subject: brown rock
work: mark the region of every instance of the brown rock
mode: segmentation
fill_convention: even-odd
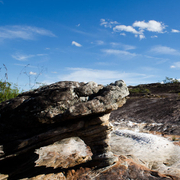
[[[80,138],[76,137],[72,137],[70,138],[66,138],[52,145],[46,146],[36,150],[36,154],[40,155],[39,156],[39,159],[35,162],[36,164],[36,166],[43,166],[56,168],[60,167],[65,168],[73,167],[82,163],[84,163],[90,160],[91,160],[92,155],[93,155],[90,148],[86,146],[86,145]]]
[[[50,175],[52,180],[58,179],[61,180],[112,180],[127,180],[131,179],[136,180],[180,180],[180,178],[178,177],[168,175],[164,175],[159,173],[155,171],[152,171],[144,166],[140,165],[136,163],[131,159],[128,158],[124,156],[120,156],[118,160],[114,165],[99,169],[88,168],[84,168],[82,167],[75,170],[76,169],[68,170],[66,173],[66,175],[62,173],[53,174],[41,175],[43,176],[43,180],[46,180]],[[42,176],[38,176],[36,177],[29,178],[29,180],[38,180],[39,177],[41,177]]]
[[[60,168],[67,168],[86,162],[92,158],[91,165],[100,167],[112,164],[117,160],[117,156],[115,158],[110,150],[109,141],[109,135],[112,128],[109,123],[109,113],[121,106],[125,103],[125,98],[129,93],[124,81],[118,81],[107,86],[99,85],[93,82],[82,83],[66,81],[64,82],[60,82],[31,91],[20,94],[18,97],[0,104],[0,167],[1,165],[0,173],[8,174],[11,179],[17,179],[22,176],[26,177],[50,172],[56,167],[58,172]],[[80,156],[78,151],[68,156],[68,163],[64,161],[63,155],[58,157],[58,152],[54,152],[51,147],[49,157],[47,152],[44,158],[37,156],[46,151],[43,147],[55,143],[69,137],[78,137],[90,148],[93,155],[91,157],[90,153],[84,156]],[[35,162],[41,166],[35,168]],[[47,157],[50,161],[44,161]],[[39,149],[44,149],[41,151],[35,149]]]

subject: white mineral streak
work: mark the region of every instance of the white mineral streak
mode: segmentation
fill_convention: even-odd
[[[157,170],[161,173],[167,174],[168,173],[172,175],[180,176],[180,147],[175,145],[170,141],[169,140],[159,136],[145,133],[139,133],[134,131],[128,130],[116,130],[111,133],[111,142],[110,140],[111,148],[112,152],[117,155],[131,155],[136,158],[146,166],[151,169],[156,170]]]
[[[115,129],[119,130],[118,129],[130,130],[138,132],[150,132],[144,128],[147,125],[152,127],[156,126],[160,126],[158,127],[162,126],[162,123],[148,123],[148,124],[143,122],[141,123],[133,122],[129,120],[119,119],[118,120],[111,123],[114,125],[114,129],[117,130]]]

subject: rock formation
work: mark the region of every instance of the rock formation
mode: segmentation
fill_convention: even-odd
[[[110,133],[112,129],[109,119],[111,111],[117,109],[123,105],[126,101],[126,97],[129,93],[124,81],[118,81],[106,86],[99,85],[93,82],[85,83],[71,82],[67,81],[65,82],[60,82],[47,86],[42,87],[33,91],[25,92],[15,98],[0,104],[0,180],[52,180],[58,179],[61,180],[110,180],[114,179],[127,180],[131,179],[138,180],[145,180],[149,179],[154,180],[179,180],[180,178],[173,176],[160,174],[159,172],[153,171],[144,166],[137,159],[120,155],[119,157],[111,152],[110,143]]]
[[[117,81],[107,86],[99,85],[93,82],[86,83],[82,83],[65,81],[42,87],[33,91],[25,92],[15,98],[0,104],[0,170],[2,174],[8,174],[11,179],[16,178],[21,175],[32,171],[38,174],[42,169],[46,172],[51,171],[52,168],[69,168],[88,161],[92,159],[90,162],[91,166],[103,167],[115,163],[117,159],[110,150],[109,141],[109,135],[112,128],[109,123],[110,112],[120,107],[126,102],[125,97],[129,94],[128,89],[123,81]],[[68,138],[70,138],[68,142],[74,140],[85,143],[83,152],[79,152],[76,150],[63,150],[66,151],[73,151],[72,156],[75,157],[73,162],[69,159],[65,160],[61,153],[52,149],[52,143],[56,148],[60,144],[66,144]],[[44,166],[48,167],[47,170]]]

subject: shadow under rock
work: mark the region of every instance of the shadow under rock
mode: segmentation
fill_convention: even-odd
[[[9,175],[8,180],[14,180],[26,178],[30,178],[43,174],[58,173],[62,172],[66,175],[69,170],[73,169],[75,170],[80,168],[81,167],[92,168],[96,167],[96,163],[93,161],[89,161],[73,167],[71,168],[65,169],[59,168],[55,169],[50,167],[44,167],[46,166],[40,167],[35,167],[35,163],[34,162],[38,159],[39,155],[35,154],[34,152],[30,152],[23,155],[20,156],[22,157],[15,157],[6,159],[2,161],[0,161],[0,173]]]

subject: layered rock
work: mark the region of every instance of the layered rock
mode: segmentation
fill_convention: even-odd
[[[58,180],[75,180],[73,179],[80,180],[118,180],[148,180],[180,180],[180,178],[174,176],[164,175],[156,171],[153,171],[137,163],[130,157],[122,156],[122,155],[118,157],[118,161],[114,165],[104,168],[99,169],[95,169],[87,167],[82,167],[77,169],[73,169],[67,170],[66,174],[62,172],[45,174],[41,174],[37,176],[26,178],[20,179],[23,180]]]
[[[26,176],[38,175],[38,174],[51,172],[53,167],[58,169],[56,170],[60,172],[59,168],[69,168],[90,161],[88,165],[101,167],[112,164],[118,160],[112,153],[109,144],[109,135],[112,129],[111,125],[109,123],[110,112],[120,107],[126,102],[125,98],[129,93],[124,81],[116,81],[116,82],[106,86],[99,85],[93,82],[85,83],[81,83],[69,81],[64,82],[60,82],[31,91],[20,94],[18,97],[0,104],[0,167],[1,165],[0,173],[9,174],[10,179],[20,179],[20,177]],[[76,140],[78,142],[85,143],[83,153],[81,151],[73,150],[72,158],[66,160],[60,151],[55,152],[51,146],[57,147],[61,149],[59,145],[65,143],[68,138]],[[66,163],[68,161],[71,163]]]

